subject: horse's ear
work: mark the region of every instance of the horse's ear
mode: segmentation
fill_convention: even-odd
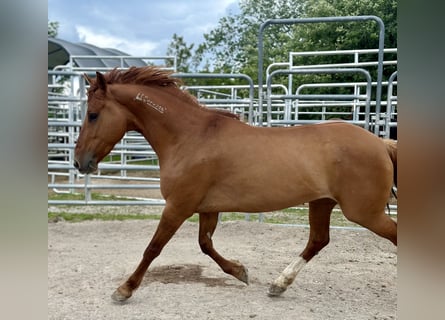
[[[89,83],[87,84],[90,84],[91,86],[92,80],[85,72],[83,75],[84,79]]]
[[[106,82],[105,78],[103,74],[99,72],[96,72],[96,81],[98,88],[104,91],[106,91]]]

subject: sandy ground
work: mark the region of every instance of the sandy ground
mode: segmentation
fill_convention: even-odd
[[[262,223],[241,221],[220,223],[213,238],[216,249],[227,258],[239,260],[249,269],[250,285],[247,286],[221,271],[212,260],[200,252],[198,241],[198,224],[186,222],[150,267],[141,286],[126,304],[115,304],[109,296],[134,270],[157,225],[157,221],[127,221],[120,222],[93,221],[77,223],[60,222],[48,224],[48,310],[50,319],[238,319],[396,319],[397,297],[397,263],[396,248],[388,241],[377,236],[366,230],[331,230],[331,243],[302,270],[295,281],[281,297],[272,298],[267,296],[268,286],[304,247],[308,236],[308,230],[300,227],[287,227]]]

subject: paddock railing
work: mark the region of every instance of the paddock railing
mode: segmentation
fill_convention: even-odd
[[[159,168],[156,154],[144,138],[137,132],[128,132],[113,149],[105,160],[100,163],[96,174],[82,175],[73,166],[75,144],[86,110],[86,85],[82,72],[51,71],[47,74],[52,78],[65,77],[64,85],[48,84],[48,188],[52,196],[48,201],[48,205],[113,205],[117,206],[138,205],[163,206],[165,202],[160,195],[160,187]],[[182,78],[237,78],[245,81],[246,85],[226,85],[222,86],[208,85],[185,85],[184,89],[195,95],[200,102],[211,108],[224,108],[238,114],[245,122],[256,126],[255,117],[259,114],[258,101],[254,97],[258,88],[249,77],[243,75],[221,74],[175,74]],[[273,120],[286,114],[285,99],[295,97],[287,91],[287,87],[281,84],[271,84],[275,74],[289,71],[276,70],[271,73],[267,84],[269,113],[273,109],[275,115],[270,117],[272,125],[292,125],[292,121]],[[367,73],[359,69],[355,70],[365,76],[367,92],[353,98],[365,101],[369,106],[370,96],[370,83]],[[100,194],[116,194],[115,190],[124,191],[128,196],[116,196],[108,198]],[[313,71],[301,69],[293,72],[323,72],[323,68]],[[151,197],[136,195],[142,193],[152,193]],[[391,211],[395,211],[397,207],[391,206]],[[397,96],[390,96],[392,102]],[[366,126],[362,120],[359,125]],[[326,72],[336,72],[330,69]],[[78,197],[73,199],[72,194]],[[301,119],[297,124],[302,124]]]
[[[75,145],[86,110],[86,93],[87,85],[82,77],[84,72],[76,71],[49,71],[48,103],[48,188],[51,194],[47,204],[55,205],[164,205],[165,201],[160,196],[160,184],[158,160],[156,154],[143,136],[135,132],[128,132],[104,160],[100,163],[97,174],[83,175],[76,171],[73,166]],[[199,102],[210,108],[227,109],[237,114],[246,122],[251,123],[254,113],[254,97],[255,89],[251,78],[241,74],[173,74],[180,78],[205,79],[237,79],[246,85],[228,85],[219,87],[203,86],[183,86],[191,92],[195,92]],[[109,199],[98,197],[98,193],[112,193],[116,190],[153,190],[155,195],[153,198],[140,197],[132,195],[125,197],[116,196]],[[73,195],[82,195],[82,199],[71,199]],[[62,86],[57,84],[57,79],[64,79]]]
[[[338,117],[369,130],[381,137],[389,137],[392,130],[397,128],[397,70],[387,79],[372,79],[371,74],[372,67],[382,73],[383,67],[395,67],[398,63],[394,58],[398,49],[379,49],[332,51],[289,52],[289,61],[271,64],[267,68],[263,91],[262,74],[257,84],[246,74],[174,74],[184,80],[184,89],[197,97],[198,101],[210,108],[225,109],[239,115],[242,121],[255,126],[284,126],[303,125]],[[69,66],[61,66],[52,71],[48,71],[48,188],[49,194],[48,205],[143,205],[164,206],[165,202],[160,195],[160,176],[157,156],[146,140],[138,133],[129,131],[99,165],[97,173],[83,176],[73,166],[75,145],[86,110],[86,91],[88,86],[83,77],[84,73],[94,75],[95,71],[106,71],[112,68],[77,68],[72,61]],[[299,83],[295,80],[306,74],[347,74],[356,74],[362,80],[353,82]],[[350,62],[298,65],[299,56],[318,56],[343,55],[352,57]],[[127,65],[132,58],[151,60],[146,57],[125,57],[118,57],[124,70],[124,58]],[[226,85],[210,85],[212,79],[226,79]],[[360,60],[364,54],[377,55],[376,59]],[[395,204],[388,207],[393,213],[398,209]],[[320,88],[327,90],[329,94],[319,94]],[[87,59],[92,57],[76,56],[72,59]],[[176,65],[176,59],[172,58],[173,69]],[[288,76],[287,83],[281,79]],[[285,20],[291,24],[295,20]],[[366,18],[377,21],[373,17]],[[152,57],[162,59],[167,57]]]
[[[377,103],[375,96],[379,83],[372,79],[371,74],[376,74],[379,63],[377,58],[379,49],[345,50],[317,51],[303,52],[289,52],[289,61],[272,63],[266,68],[266,92],[264,96],[267,106],[267,119],[263,125],[271,126],[284,125],[294,125],[314,123],[332,118],[341,118],[347,121],[364,127],[382,137],[388,138],[390,134],[389,128],[395,128],[397,124],[397,110],[396,105],[397,99],[394,93],[397,83],[393,77],[385,78],[386,74],[397,68],[397,48],[385,48],[383,52],[382,66],[385,73],[381,83],[382,91],[382,98],[380,104],[380,115],[377,120],[375,113]],[[351,75],[356,74],[362,77],[362,81],[346,82],[332,82],[331,78],[323,82],[305,83],[301,78],[309,73],[319,75],[327,74],[333,78],[338,75],[349,73]],[[270,85],[275,83],[277,76],[287,75],[287,88],[286,93],[276,93],[270,89]],[[343,62],[330,62],[318,63],[319,59],[335,58],[341,57]],[[281,101],[282,109],[270,109],[271,101]],[[320,92],[324,92],[324,96],[316,96]],[[298,58],[306,58],[304,61]],[[368,87],[370,82],[372,88]],[[343,96],[338,93],[343,92]]]

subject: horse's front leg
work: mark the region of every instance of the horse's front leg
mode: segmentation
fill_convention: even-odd
[[[126,282],[119,286],[112,296],[112,299],[119,302],[123,302],[132,296],[133,291],[139,287],[144,275],[152,261],[160,254],[163,248],[172,237],[185,220],[193,214],[193,213],[188,214],[180,213],[175,209],[172,208],[167,205],[164,209],[156,231],[144,253],[141,261],[136,269]]]
[[[243,282],[248,284],[248,273],[246,268],[238,261],[228,260],[223,257],[214,249],[213,244],[212,237],[217,225],[218,219],[218,213],[199,213],[200,218],[199,221],[199,244],[201,249],[203,253],[211,257],[221,268],[225,272],[233,276]]]

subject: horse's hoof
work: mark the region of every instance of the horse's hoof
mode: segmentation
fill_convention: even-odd
[[[115,302],[122,303],[129,299],[131,297],[131,293],[129,294],[125,294],[120,291],[120,288],[118,288],[111,296],[111,297]]]
[[[276,297],[281,295],[285,290],[286,292],[286,288],[281,287],[275,284],[272,284],[269,288],[268,292],[268,296],[272,297]]]
[[[249,285],[249,281],[248,272],[247,268],[243,267],[243,269],[240,273],[240,275],[238,279],[243,282],[247,285]]]
[[[234,272],[232,274],[234,277],[243,282],[247,285],[249,285],[249,281],[248,272],[247,268],[246,268],[241,264],[237,261],[232,261],[238,265],[234,268]]]

